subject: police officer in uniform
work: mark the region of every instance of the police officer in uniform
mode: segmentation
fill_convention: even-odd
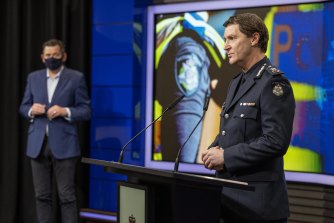
[[[255,188],[255,191],[246,191],[224,187],[222,194],[222,222],[228,223],[235,222],[286,222],[289,215],[289,208],[286,184],[283,167],[283,157],[289,146],[292,130],[295,106],[295,102],[291,85],[282,72],[272,65],[265,54],[269,37],[267,29],[262,20],[256,14],[244,13],[230,17],[224,24],[225,30],[224,37],[226,50],[230,64],[234,64],[241,68],[242,72],[231,81],[225,102],[222,108],[221,116],[220,131],[208,150],[202,153],[202,159],[206,168],[216,170],[217,177],[236,180],[245,181]]]

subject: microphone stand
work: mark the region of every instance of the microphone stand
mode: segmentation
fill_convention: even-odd
[[[176,99],[163,111],[161,115],[154,120],[147,126],[138,133],[132,138],[122,147],[119,157],[118,162],[121,163],[122,163],[125,149],[127,146],[129,144],[141,134],[148,128],[164,115],[165,113],[176,106],[185,96],[184,94]]]

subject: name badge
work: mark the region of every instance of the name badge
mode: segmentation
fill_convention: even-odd
[[[239,104],[241,105],[239,106],[247,106],[252,107],[256,106],[256,103],[254,102],[243,102]]]

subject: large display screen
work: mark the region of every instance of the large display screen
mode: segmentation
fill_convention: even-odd
[[[173,169],[175,159],[180,148],[183,147],[180,156],[180,171],[207,173],[215,173],[205,169],[201,163],[200,153],[209,146],[216,136],[219,130],[220,114],[230,80],[241,70],[229,64],[225,54],[223,36],[224,30],[223,23],[232,15],[246,12],[255,13],[264,20],[269,32],[270,38],[266,55],[270,58],[273,64],[283,71],[292,84],[296,102],[296,110],[290,147],[284,159],[287,180],[311,182],[334,185],[334,22],[334,2],[324,1],[261,1],[232,1],[214,1],[155,6],[148,9],[147,93],[146,118],[147,124],[159,116],[174,100],[182,95],[187,96],[172,109],[165,113],[146,134],[146,149],[145,166],[162,169]],[[202,122],[193,130],[203,115],[203,105],[207,94],[211,95],[209,107]]]

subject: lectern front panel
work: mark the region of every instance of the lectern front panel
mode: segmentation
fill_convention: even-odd
[[[118,214],[117,223],[148,223],[148,189],[146,186],[124,182],[118,182]]]

